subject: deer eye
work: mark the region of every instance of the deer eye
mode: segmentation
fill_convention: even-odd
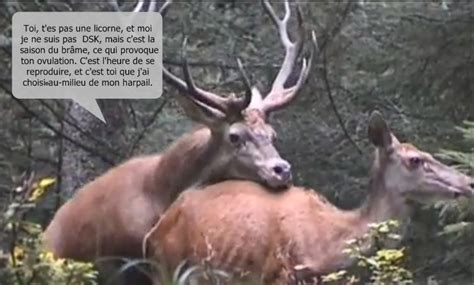
[[[240,135],[239,135],[235,133],[230,133],[229,136],[229,140],[232,144],[236,145],[240,143],[241,142],[241,138]]]
[[[412,168],[416,168],[420,166],[422,164],[423,160],[421,158],[417,157],[412,157],[409,159],[409,163]]]

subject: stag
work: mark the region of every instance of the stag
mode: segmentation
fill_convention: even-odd
[[[271,89],[264,97],[256,87],[252,87],[240,61],[238,65],[245,85],[245,96],[241,97],[230,96],[224,97],[197,87],[192,78],[186,59],[184,42],[182,71],[184,75],[184,81],[163,67],[164,80],[179,91],[178,99],[187,116],[203,126],[183,136],[161,154],[133,158],[113,168],[78,190],[77,194],[60,208],[45,231],[45,247],[59,257],[87,261],[106,256],[120,256],[132,258],[142,257],[142,242],[145,235],[179,194],[188,188],[215,183],[228,179],[246,179],[264,184],[270,189],[286,187],[291,183],[290,163],[281,158],[273,144],[275,132],[267,122],[269,115],[289,104],[304,84],[310,72],[313,52],[308,59],[304,57],[297,81],[287,86],[286,84],[298,60],[303,40],[302,36],[295,42],[291,42],[286,32],[286,26],[281,25],[280,34],[286,50],[285,57]],[[148,12],[157,10],[156,2],[145,3],[140,0],[133,11],[143,11],[148,5]],[[167,1],[158,11],[164,14],[171,1]],[[302,22],[300,16],[298,28],[302,33]]]
[[[423,202],[427,199],[447,199],[473,195],[473,179],[438,161],[431,155],[407,143],[400,143],[390,130],[380,113],[375,112],[371,115],[368,131],[368,138],[376,148],[367,201],[359,208],[352,210],[339,209],[311,190],[293,186],[285,192],[273,193],[261,185],[248,181],[226,181],[200,190],[183,193],[167,211],[146,237],[144,243],[145,254],[151,258],[163,263],[170,269],[174,269],[184,260],[192,264],[203,264],[229,272],[237,279],[243,276],[260,279],[265,284],[294,284],[298,281],[311,279],[349,266],[354,261],[344,251],[349,240],[359,239],[368,233],[370,224],[393,219],[404,221],[409,217],[414,200]],[[370,240],[365,247],[370,248]]]

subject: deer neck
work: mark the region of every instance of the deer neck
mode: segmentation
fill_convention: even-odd
[[[383,178],[383,174],[371,178],[369,193],[370,194],[360,210],[361,218],[369,223],[375,223],[385,221],[391,219],[400,220],[404,220],[409,216],[410,210],[404,198],[396,194],[397,189],[392,189],[387,186]]]
[[[369,194],[367,199],[358,212],[359,223],[364,229],[366,231],[370,223],[378,223],[389,220],[397,220],[403,223],[408,219],[411,213],[411,208],[407,203],[405,197],[400,195],[400,189],[397,189],[399,183],[387,183],[386,175],[385,175],[388,162],[384,161],[383,159],[377,159],[378,163],[374,165],[370,179],[369,190]],[[378,158],[378,154],[376,152],[376,157]]]
[[[364,236],[368,233],[370,224],[378,223],[389,220],[397,220],[403,223],[410,214],[410,210],[403,197],[396,195],[397,191],[385,181],[385,164],[377,164],[373,168],[369,186],[369,193],[365,202],[357,209],[345,212],[347,220],[347,226],[345,234],[333,238],[335,255],[330,254],[327,260],[333,260],[325,267],[323,267],[323,272],[331,272],[335,269],[349,266],[354,262],[353,258],[341,253],[343,249],[347,248],[346,240],[355,239],[361,239],[364,241],[361,246],[363,252],[368,253],[374,249],[374,239],[365,239]],[[403,234],[403,227],[399,233]]]
[[[219,174],[217,170],[225,168],[227,158],[222,147],[222,136],[212,133],[210,129],[203,127],[185,135],[176,142],[166,151],[162,155],[159,163],[155,171],[153,185],[151,192],[156,195],[164,206],[167,206],[173,202],[181,192],[188,188],[204,185],[211,181],[217,181]]]

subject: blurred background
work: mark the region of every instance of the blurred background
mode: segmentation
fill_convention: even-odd
[[[473,174],[474,160],[474,125],[468,123],[474,119],[474,2],[467,0],[437,1],[373,1],[301,1],[305,31],[316,30],[320,51],[307,84],[294,102],[286,109],[272,116],[271,121],[278,134],[277,145],[282,155],[292,163],[295,174],[295,184],[313,188],[343,209],[359,206],[366,194],[372,150],[366,138],[367,120],[370,112],[376,109],[382,112],[400,140],[410,142]],[[17,268],[22,264],[36,264],[21,250],[38,241],[34,238],[48,222],[58,207],[81,186],[114,165],[134,155],[159,152],[193,126],[176,103],[173,89],[165,84],[162,98],[153,100],[101,100],[100,105],[107,121],[106,125],[77,105],[67,100],[18,100],[11,95],[11,16],[18,11],[74,11],[115,10],[117,5],[126,10],[134,5],[133,1],[38,1],[2,1],[0,7],[0,209],[3,214],[0,218],[0,284],[35,284],[34,268],[25,273],[28,279],[21,282]],[[263,90],[268,90],[283,58],[284,53],[275,28],[259,3],[250,1],[210,0],[190,3],[178,1],[171,6],[164,20],[164,61],[173,72],[180,75],[180,50],[184,35],[189,36],[187,57],[195,80],[199,86],[223,95],[243,92],[235,58],[240,56],[252,81]],[[474,284],[474,201],[462,200],[418,207],[405,242],[408,254],[408,267],[419,284]],[[281,11],[282,5],[274,4]]]

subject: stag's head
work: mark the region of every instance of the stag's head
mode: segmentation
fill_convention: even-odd
[[[286,84],[298,60],[303,44],[303,31],[301,13],[298,9],[298,34],[295,41],[291,40],[287,28],[291,10],[288,1],[285,2],[285,16],[281,20],[277,15],[268,1],[263,1],[263,5],[278,30],[279,36],[285,49],[285,56],[281,67],[268,94],[264,97],[257,88],[252,86],[240,60],[237,60],[237,66],[242,78],[245,88],[244,96],[221,96],[197,87],[192,78],[186,58],[186,38],[183,43],[182,54],[182,68],[184,81],[163,67],[164,80],[179,90],[178,100],[188,116],[195,121],[205,125],[210,129],[213,137],[218,140],[226,156],[226,172],[233,178],[251,179],[259,182],[263,182],[271,187],[276,188],[290,184],[292,177],[290,164],[280,156],[274,145],[275,133],[272,127],[267,123],[267,119],[271,113],[284,107],[292,101],[308,77],[314,52],[316,48],[316,36],[312,34],[313,47],[309,59],[303,58],[301,62],[301,68],[297,81],[289,86]],[[171,1],[167,1],[158,11],[164,16]],[[141,0],[134,11],[142,11],[145,6]],[[153,10],[155,6],[152,1],[148,6],[148,11]]]
[[[447,199],[456,198],[460,196],[473,196],[474,179],[449,166],[446,165],[437,160],[430,154],[421,150],[410,144],[404,143],[400,143],[396,137],[391,133],[386,122],[380,113],[376,111],[371,114],[369,125],[368,135],[371,142],[377,147],[376,158],[376,166],[383,174],[383,178],[387,188],[408,199],[424,202],[436,199]]]

